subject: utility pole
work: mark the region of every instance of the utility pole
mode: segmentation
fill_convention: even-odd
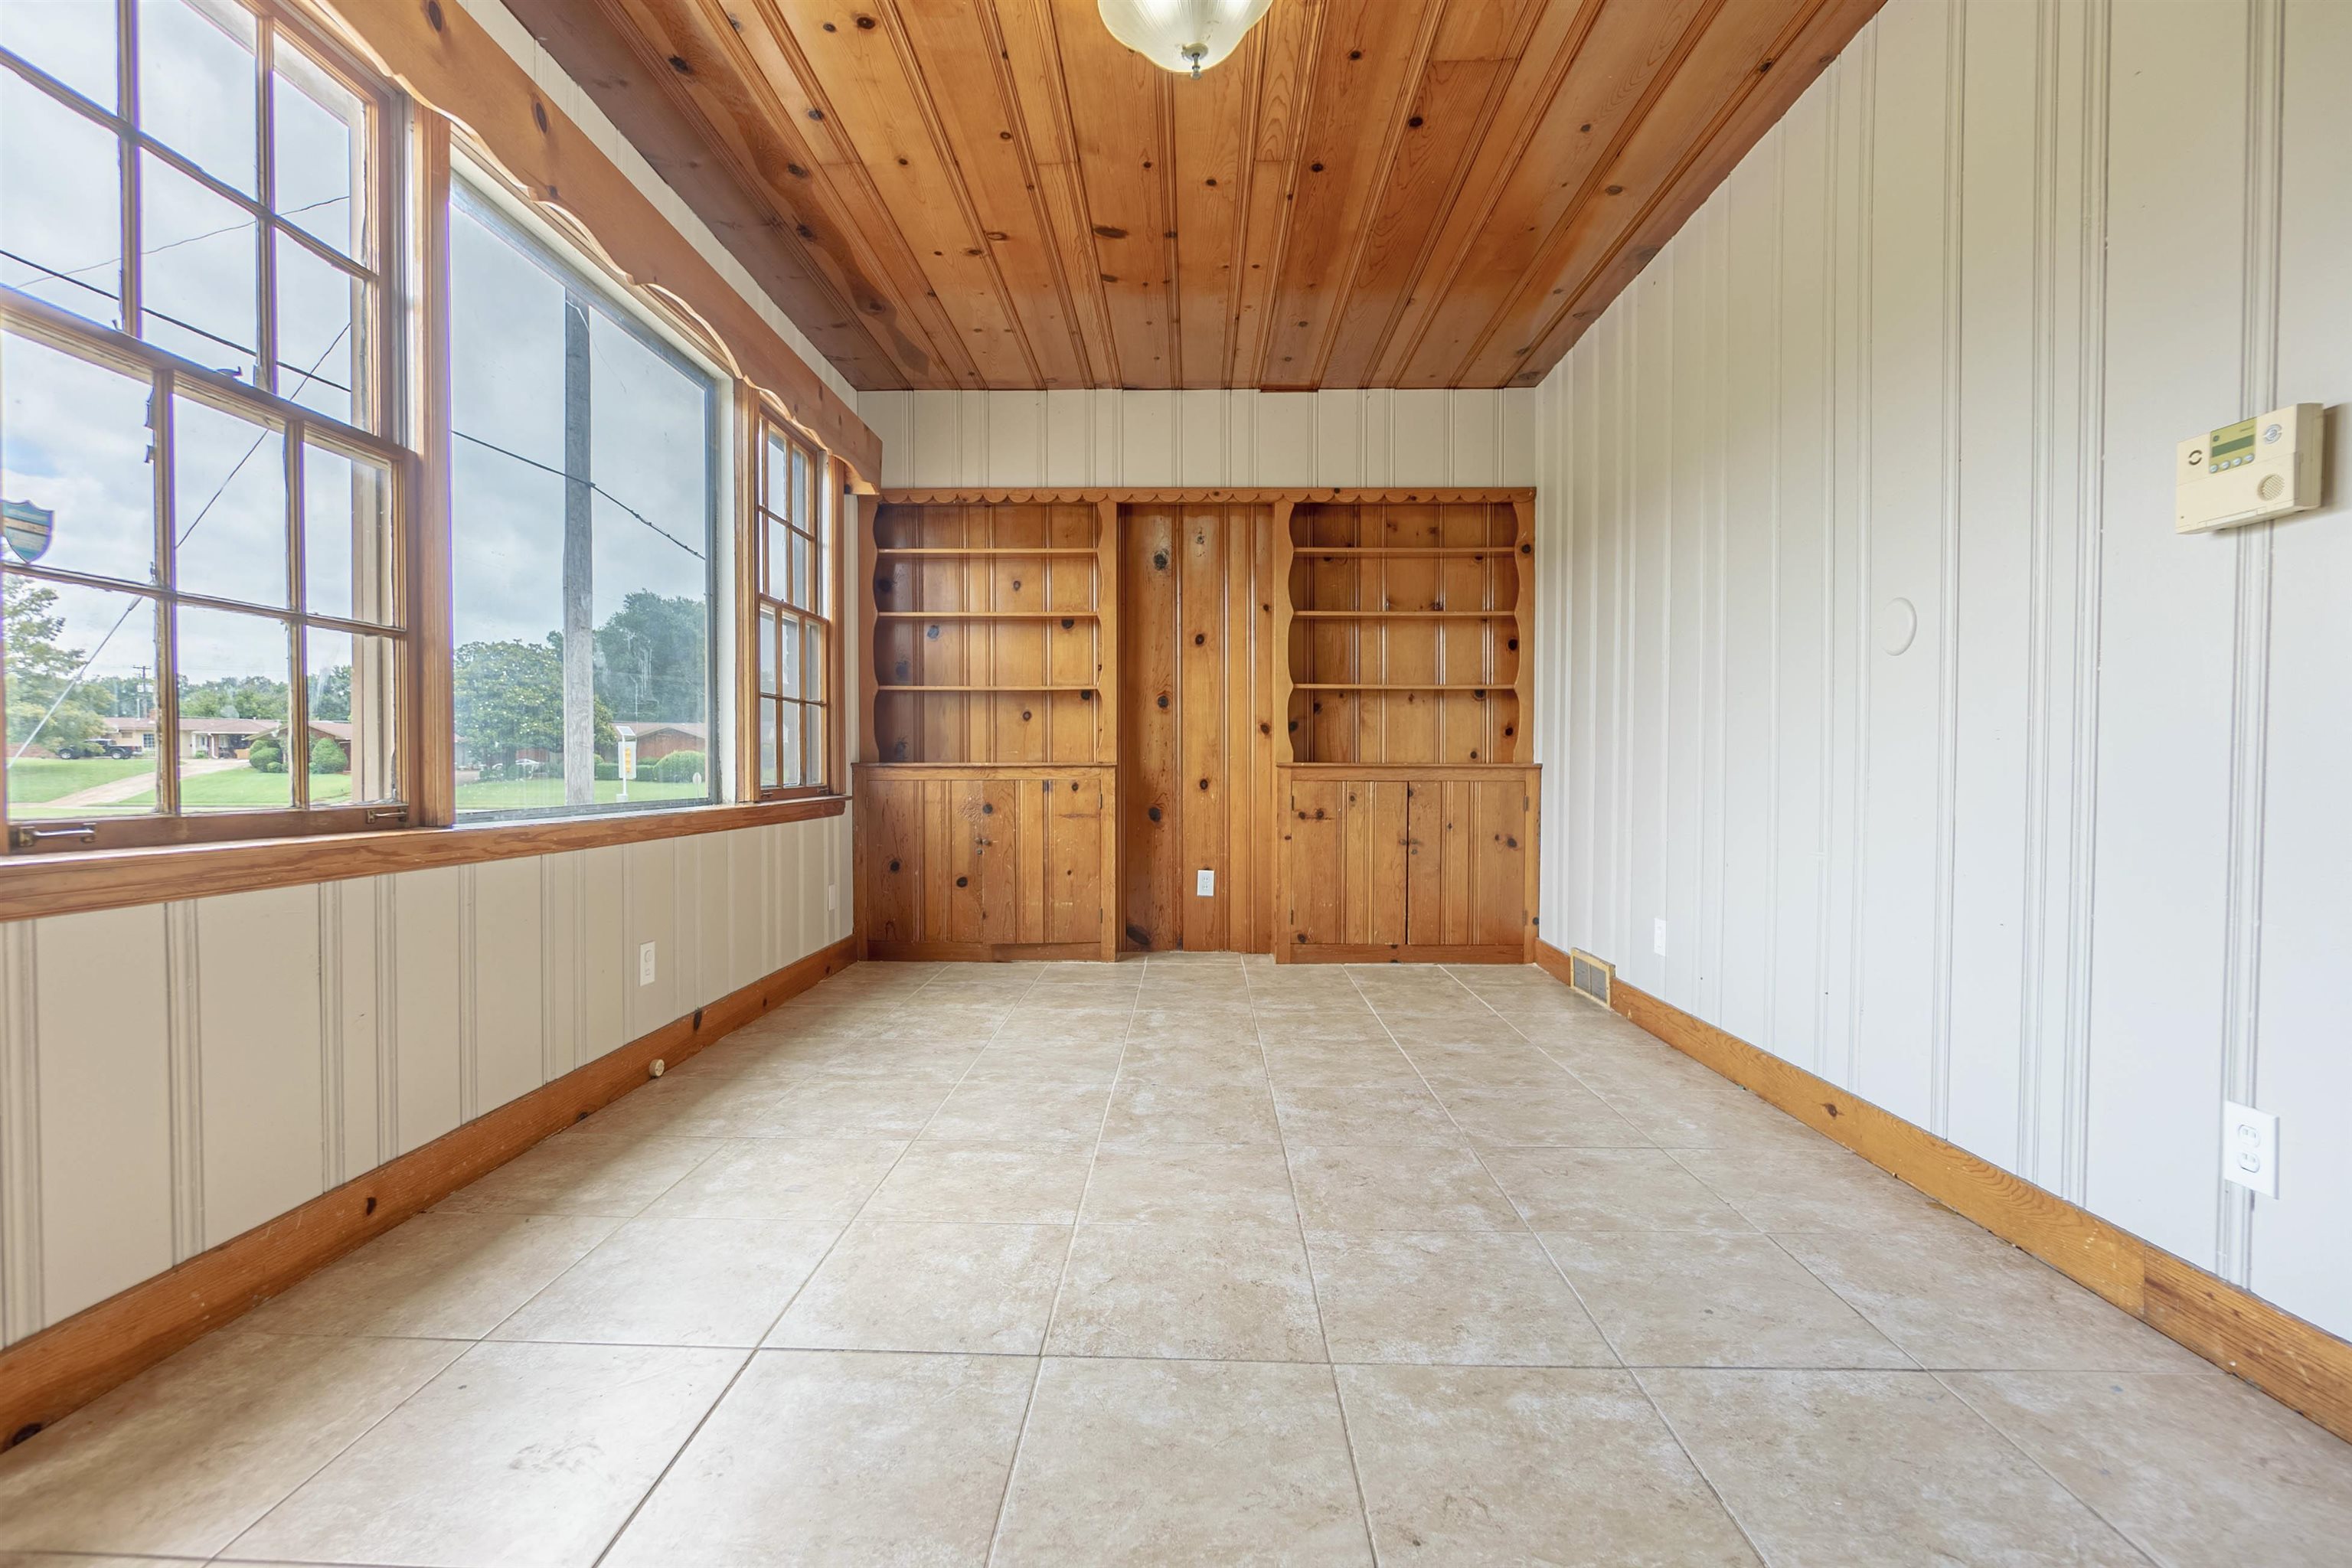
[[[564,423],[565,523],[562,564],[562,656],[564,798],[567,805],[593,805],[594,786],[594,710],[593,604],[593,499],[591,464],[590,314],[584,299],[567,289],[564,307],[565,331]]]

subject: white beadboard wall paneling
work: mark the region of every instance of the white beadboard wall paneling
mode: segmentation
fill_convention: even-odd
[[[2181,539],[2171,531],[2170,451],[2180,436],[2293,400],[2330,403],[2334,460],[2351,460],[2352,305],[2340,274],[2352,230],[2352,8],[2326,0],[2198,0],[2168,5],[1893,0],[1550,375],[1528,410],[1542,540],[1537,754],[1547,763],[1543,935],[1616,960],[1626,978],[2340,1334],[2352,1332],[2352,1155],[2326,1117],[2351,1099],[2347,775],[2352,773],[2352,532],[2344,502],[2268,528]],[[2283,1115],[2282,1197],[2253,1198],[2219,1180],[2219,1101],[2234,1093]],[[1445,462],[1465,462],[1462,410],[1447,405]],[[2189,215],[2179,192],[2228,192]]]
[[[2294,0],[2283,7],[2286,126],[2280,174],[2276,401],[2327,400],[2330,484],[2338,509],[2329,516],[2271,527],[2270,665],[2261,824],[2260,933],[2251,1089],[2256,1103],[2284,1115],[2280,1198],[2255,1200],[2249,1234],[2250,1288],[2309,1320],[2341,1319],[2352,1291],[2346,1194],[2352,1194],[2352,1142],[2312,1122],[2352,1104],[2352,1049],[2346,1049],[2347,1018],[2352,1016],[2352,900],[2345,895],[2345,869],[2352,865],[2352,813],[2347,813],[2344,785],[2352,770],[2352,637],[2346,636],[2347,605],[2352,605],[2352,536],[2341,510],[2352,465],[2352,422],[2343,405],[2352,386],[2352,297],[2342,285],[2352,242],[2352,99],[2342,89],[2352,51],[2352,9],[2330,0]]]
[[[316,889],[299,886],[219,897],[184,904],[199,939],[193,988],[198,1042],[202,1226],[195,1251],[205,1250],[325,1191],[322,1149],[327,1138],[321,1040],[322,931]]]
[[[1274,394],[1245,390],[866,393],[858,410],[884,442],[884,488],[1261,486],[1339,487],[1532,485],[1538,481],[1538,389],[1375,390]]]
[[[0,1343],[13,1342],[278,1215],[457,1125],[462,1103],[481,1114],[849,934],[850,911],[825,909],[828,885],[845,893],[850,840],[846,816],[686,838],[0,925]],[[660,942],[657,984],[635,986],[635,942]]]
[[[184,1171],[176,1160],[165,905],[59,917],[38,922],[31,990],[37,1094],[39,1321],[14,1327],[22,1335],[161,1271],[175,1262],[175,1216]]]

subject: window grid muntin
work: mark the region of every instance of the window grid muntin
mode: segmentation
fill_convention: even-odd
[[[763,416],[760,423],[752,530],[755,553],[753,634],[763,645],[753,663],[753,688],[758,711],[745,728],[756,755],[753,782],[760,799],[786,799],[830,794],[835,788],[832,766],[833,689],[837,657],[832,605],[834,512],[828,502],[828,458],[772,418]],[[780,765],[786,710],[794,711],[800,759],[798,782],[783,783]],[[783,639],[801,638],[795,656],[800,696],[782,693]],[[809,565],[804,603],[795,595],[791,546],[795,540],[806,543]],[[806,653],[811,631],[823,649],[822,668],[813,680]],[[779,512],[770,503],[781,492],[786,510]],[[775,559],[780,532],[786,559]]]
[[[116,136],[121,261],[116,296],[126,336],[145,341],[141,157],[152,154],[255,222],[257,293],[254,345],[232,344],[203,328],[165,316],[174,326],[227,348],[252,353],[257,363],[256,392],[278,392],[276,241],[282,233],[362,287],[352,312],[352,334],[365,339],[354,344],[352,399],[355,418],[345,426],[368,434],[380,430],[387,416],[378,367],[385,352],[386,297],[381,266],[370,265],[384,253],[385,204],[381,200],[388,107],[383,92],[338,66],[327,50],[286,22],[274,6],[233,0],[256,16],[255,61],[257,193],[248,196],[150,133],[139,124],[140,46],[136,0],[117,0],[115,14],[118,109],[108,109],[10,51],[0,49],[0,64],[57,102]],[[351,200],[367,205],[358,247],[365,258],[346,257],[272,209],[276,183],[273,107],[276,52],[281,31],[305,63],[353,93],[365,116],[360,137],[367,152],[367,178],[355,182]],[[41,263],[25,258],[22,264],[48,271]]]
[[[178,614],[182,607],[215,610],[278,623],[288,646],[289,689],[285,737],[300,741],[289,760],[289,805],[205,810],[200,820],[257,823],[290,817],[308,820],[320,811],[357,816],[366,824],[404,824],[415,782],[401,775],[415,755],[406,727],[412,675],[409,587],[404,555],[410,469],[404,454],[391,443],[47,303],[0,293],[0,325],[13,334],[144,384],[149,401],[153,580],[148,583],[10,560],[6,574],[134,596],[157,605],[155,687],[156,805],[142,816],[91,819],[94,847],[124,837],[123,828],[188,817],[181,798]],[[178,589],[176,403],[183,395],[281,435],[288,579],[285,606],[265,605]],[[390,787],[381,800],[316,806],[310,800],[309,665],[301,631],[307,626],[384,639],[399,650],[388,698],[393,715],[383,767]],[[381,623],[311,613],[308,608],[303,461],[314,444],[382,472],[386,620]],[[78,826],[79,818],[43,816],[11,825],[10,849],[33,847],[26,828]]]

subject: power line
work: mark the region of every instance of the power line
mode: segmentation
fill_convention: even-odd
[[[698,560],[705,559],[704,554],[592,479],[586,482],[592,493],[603,496],[633,518]],[[572,476],[558,468],[466,432],[453,429],[453,435],[458,438],[569,482],[575,482]]]

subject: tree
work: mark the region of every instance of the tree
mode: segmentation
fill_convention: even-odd
[[[341,746],[331,737],[320,736],[313,739],[310,752],[310,771],[312,775],[340,774],[348,772],[349,761]]]
[[[6,740],[12,751],[32,740],[53,751],[91,741],[103,731],[104,690],[76,681],[89,657],[82,649],[61,647],[66,620],[57,608],[56,590],[11,574],[0,581],[0,637],[5,637],[7,702]]]
[[[352,671],[350,665],[342,664],[323,671],[312,671],[310,717],[317,721],[349,721],[352,716]]]
[[[698,721],[703,719],[706,697],[709,627],[707,605],[701,598],[665,596],[647,590],[632,591],[595,635],[595,686],[599,698],[621,721]]]
[[[477,762],[511,763],[519,751],[537,748],[560,760],[563,751],[563,687],[562,654],[552,646],[510,641],[467,643],[455,651],[453,692],[457,737]],[[618,744],[609,710],[601,698],[596,704],[594,744],[600,752]]]
[[[259,676],[223,677],[197,684],[182,678],[179,686],[179,711],[184,718],[232,718],[285,720],[289,712],[288,683]]]

